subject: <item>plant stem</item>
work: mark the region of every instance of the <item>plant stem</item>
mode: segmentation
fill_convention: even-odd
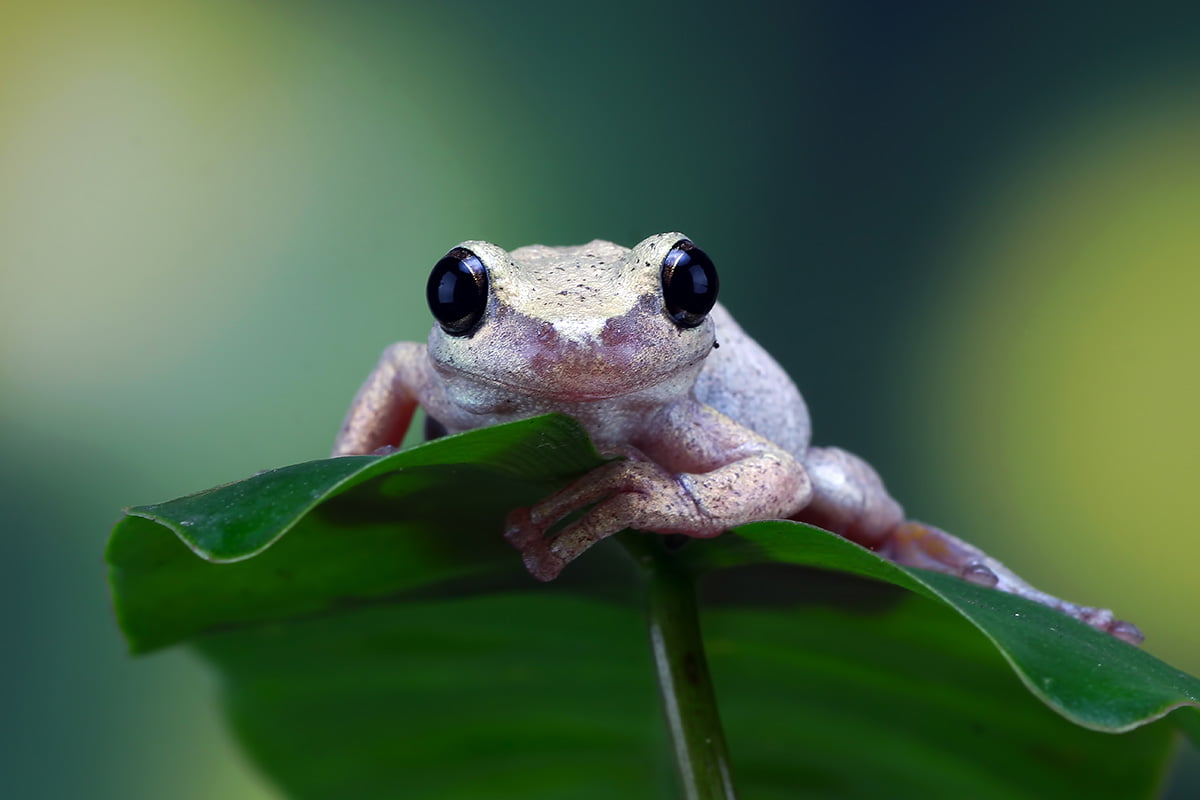
[[[727,751],[700,631],[693,576],[663,547],[661,538],[635,533],[625,533],[620,536],[622,543],[646,569],[648,581],[648,626],[663,709],[672,743],[683,796],[687,800],[733,800],[735,796]]]

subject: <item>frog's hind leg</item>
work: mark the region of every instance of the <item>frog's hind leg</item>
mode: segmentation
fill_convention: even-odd
[[[857,456],[837,448],[809,448],[803,460],[813,485],[813,500],[795,518],[842,535],[902,565],[918,567],[955,575],[976,584],[1018,595],[1058,610],[1133,644],[1139,644],[1143,637],[1135,625],[1115,618],[1110,610],[1076,605],[1035,589],[1006,567],[977,548],[937,528],[905,519],[901,506],[889,495],[875,470]]]

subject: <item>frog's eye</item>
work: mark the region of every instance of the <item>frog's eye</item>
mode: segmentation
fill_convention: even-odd
[[[709,257],[689,240],[684,239],[675,244],[664,259],[662,267],[661,276],[665,308],[669,317],[680,327],[695,327],[701,324],[716,302],[719,285],[716,269]]]
[[[479,258],[469,249],[459,247],[452,250],[435,264],[427,285],[427,300],[433,314],[442,328],[451,336],[464,336],[473,331],[482,317],[487,306],[488,292],[488,280],[487,271]]]

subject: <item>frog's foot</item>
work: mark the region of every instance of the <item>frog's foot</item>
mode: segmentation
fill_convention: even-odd
[[[564,566],[597,541],[626,527],[628,523],[624,515],[619,519],[613,513],[620,504],[620,492],[637,492],[639,475],[644,479],[656,473],[657,468],[647,463],[622,461],[606,464],[579,481],[544,499],[532,507],[516,509],[507,516],[505,539],[522,553],[526,569],[539,580],[550,581],[559,575]],[[565,526],[553,536],[548,533],[574,511],[590,504],[596,504],[579,519]]]
[[[732,476],[721,469],[704,475],[673,475],[654,463],[630,460],[611,462],[591,472],[582,479],[529,508],[514,511],[508,517],[505,538],[522,552],[527,568],[537,578],[548,581],[592,545],[620,531],[630,529],[667,534],[679,533],[694,537],[712,537],[741,522],[772,515],[778,515],[778,511],[748,513],[732,504],[726,483],[752,473],[758,465],[751,462]],[[794,494],[804,495],[808,488],[803,471],[795,464],[795,481],[785,484],[780,491],[785,503]]]
[[[637,528],[667,532],[706,533],[706,527],[696,523],[697,509],[682,487],[657,466],[647,462],[612,462],[529,508],[516,509],[507,517],[505,539],[522,553],[526,568],[536,578],[545,582],[556,578],[565,566],[594,544],[626,528]],[[562,522],[578,509],[585,509],[579,517],[562,526]],[[561,526],[552,537],[548,532]]]
[[[891,528],[886,537],[873,547],[877,552],[900,564],[933,570],[958,576],[972,583],[1017,595],[1058,610],[1104,632],[1136,646],[1143,641],[1144,636],[1134,624],[1115,618],[1111,610],[1077,605],[1037,590],[1002,564],[971,545],[939,529],[916,522],[906,521]]]
[[[522,553],[524,564],[529,573],[540,581],[550,581],[557,577],[567,562],[551,550],[552,539],[547,538],[543,528],[533,523],[531,509],[527,508],[519,508],[509,514],[506,523],[505,539]]]

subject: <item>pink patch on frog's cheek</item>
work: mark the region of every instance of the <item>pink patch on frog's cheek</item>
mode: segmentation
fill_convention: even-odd
[[[576,392],[586,395],[608,392],[618,386],[624,387],[629,383],[634,352],[632,346],[609,347],[597,342],[566,342],[560,337],[554,346],[539,345],[528,349],[528,364],[530,375],[536,386],[543,386],[550,392]]]
[[[609,319],[601,326],[598,337],[581,341],[567,339],[550,322],[528,323],[537,333],[530,339],[515,343],[527,364],[530,377],[549,392],[585,395],[609,395],[626,391],[645,382],[649,376],[661,370],[663,363],[660,347],[669,343],[646,337],[648,313],[658,317],[658,300],[647,296],[630,313]]]
[[[591,335],[579,333],[588,327],[576,320],[560,323],[529,317],[504,304],[492,310],[491,316],[469,341],[440,342],[441,351],[436,359],[453,369],[504,385],[531,398],[541,396],[563,400],[589,400],[614,397],[653,385],[696,359],[681,351],[682,333],[665,318],[659,298],[647,296],[626,314],[596,322]]]
[[[607,320],[600,334],[600,340],[603,347],[608,348],[620,348],[629,346],[631,337],[635,336],[637,328],[627,316]]]

